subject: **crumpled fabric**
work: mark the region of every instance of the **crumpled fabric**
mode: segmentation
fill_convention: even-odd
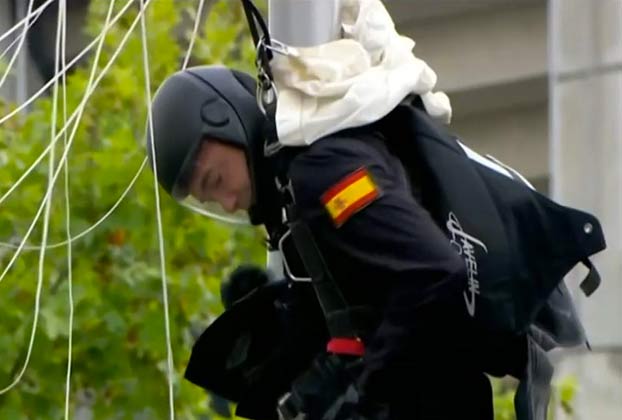
[[[302,48],[287,46],[288,55],[275,54],[272,63],[272,69],[278,94],[276,116],[276,128],[280,143],[286,146],[305,146],[325,136],[345,129],[369,124],[384,117],[408,95],[413,93],[420,95],[427,112],[434,118],[448,124],[451,118],[451,107],[449,99],[444,92],[432,92],[437,82],[437,75],[426,62],[416,57],[412,51],[415,45],[413,39],[397,34],[393,20],[380,0],[342,0],[341,21],[343,38],[317,46]]]

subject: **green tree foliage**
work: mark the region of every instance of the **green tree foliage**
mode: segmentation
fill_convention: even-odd
[[[92,233],[73,244],[72,266],[75,315],[73,332],[71,412],[90,409],[96,419],[168,418],[165,329],[152,171],[146,168],[128,197],[111,217]],[[222,310],[218,291],[221,279],[242,260],[264,264],[263,232],[253,229],[228,226],[191,213],[161,193],[175,376],[175,397],[177,419],[213,418],[205,392],[181,379],[194,339]],[[69,156],[71,231],[74,236],[97,221],[117,200],[145,158],[144,134],[146,117],[146,101],[140,28],[138,24],[123,51],[90,98]],[[0,419],[63,419],[68,335],[68,271],[66,246],[47,250],[39,322],[34,350],[23,380],[15,389],[0,397]],[[33,318],[39,251],[24,251],[0,286],[0,388],[9,384],[24,362]],[[181,68],[190,35],[198,2],[194,0],[154,0],[148,10],[147,25],[153,92],[166,76]],[[238,2],[207,2],[209,17],[203,22],[191,64],[225,63],[240,69],[251,70],[253,49]],[[0,194],[4,194],[50,142],[52,95],[38,100],[27,115],[15,117],[0,127]],[[0,208],[0,241],[19,243],[41,203],[47,183],[47,158]],[[67,78],[68,113],[72,113],[83,98],[94,56],[89,57]],[[66,238],[63,181],[62,173],[55,189],[49,234],[50,242],[60,242]],[[138,13],[134,6],[107,35],[98,68],[103,69]],[[92,1],[85,30],[93,37],[101,32],[109,2]],[[13,254],[13,249],[0,248],[0,267],[6,267]],[[42,238],[41,221],[28,242],[36,246]],[[0,115],[5,116],[15,105],[0,105]],[[61,139],[55,151],[57,164],[63,148]],[[58,117],[58,127],[62,127],[62,111]],[[115,11],[126,3],[118,0]]]
[[[578,389],[577,379],[573,376],[565,376],[554,381],[552,385],[551,399],[548,412],[548,418],[551,420],[557,419],[559,414],[563,414],[567,418],[572,418],[574,411],[573,407]],[[497,378],[493,378],[492,383],[494,395],[494,406],[495,420],[516,420],[514,405],[514,398],[517,385],[517,381],[511,378],[507,377],[502,379]]]

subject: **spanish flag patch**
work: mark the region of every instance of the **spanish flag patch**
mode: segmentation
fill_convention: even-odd
[[[351,216],[365,207],[379,197],[379,191],[371,176],[366,168],[361,167],[341,180],[322,195],[321,200],[337,228],[342,226]]]

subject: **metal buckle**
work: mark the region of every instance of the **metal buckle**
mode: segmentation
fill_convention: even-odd
[[[283,250],[283,243],[286,238],[292,233],[290,228],[279,240],[278,244],[278,248],[282,256],[282,258],[285,268],[287,274],[292,281],[303,282],[312,282],[312,277],[298,277],[294,276],[287,262],[287,259]]]
[[[262,76],[260,71],[260,81],[257,85],[257,97],[256,97],[258,106],[263,115],[270,119],[276,118],[274,115],[268,115],[266,109],[266,105],[272,105],[277,100],[278,92],[274,82],[266,76]],[[272,156],[281,150],[285,146],[276,139],[275,141],[265,141],[263,147],[264,156],[268,157]]]
[[[278,420],[306,420],[307,416],[305,413],[299,412],[293,401],[293,397],[291,392],[287,392],[278,400],[277,407]]]
[[[263,36],[256,45],[256,58],[255,62],[258,72],[258,79],[256,95],[257,104],[262,114],[271,120],[275,119],[275,115],[268,115],[267,107],[273,105],[278,99],[278,90],[269,72],[269,63],[264,62],[265,56],[264,51],[269,50],[279,54],[290,54],[289,49],[285,44],[275,40],[270,41],[275,45],[267,45]],[[281,150],[284,146],[278,140],[264,143],[264,156],[268,157],[272,156]]]
[[[269,157],[275,154],[279,151],[284,147],[282,143],[281,143],[277,141],[269,144],[268,143],[264,143],[264,155],[265,157]]]
[[[275,84],[264,72],[263,68],[259,67],[258,81],[257,86],[256,97],[257,103],[262,113],[265,115],[266,111],[265,106],[271,104],[278,99],[278,91]]]
[[[270,44],[266,44],[264,36],[259,41],[256,48],[257,54],[260,48],[264,48],[282,56],[299,57],[300,55],[297,49],[290,46],[284,43],[273,38],[270,39]]]
[[[291,57],[299,57],[300,55],[297,49],[290,46],[284,43],[274,39],[271,39],[271,43],[272,44],[268,45],[264,43],[264,47],[280,55]]]

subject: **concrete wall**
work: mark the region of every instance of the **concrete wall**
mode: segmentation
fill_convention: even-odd
[[[25,101],[29,96],[37,92],[46,80],[51,77],[54,70],[56,29],[57,25],[57,8],[56,4],[49,5],[29,30],[29,36],[22,46],[20,55],[12,67],[11,75],[0,89],[0,97],[21,103]],[[87,43],[87,38],[82,29],[88,4],[85,0],[75,0],[69,5],[68,14],[68,33],[66,50],[69,60],[79,52]],[[9,1],[0,1],[0,34],[2,34],[14,25],[12,7]],[[20,21],[27,11],[28,1],[15,1],[18,6],[16,21]],[[20,35],[23,28],[19,28],[9,37],[0,43],[0,52],[4,51],[14,38]],[[7,64],[10,59],[14,50],[14,48],[3,58]]]
[[[601,289],[590,299],[578,297],[579,309],[586,323],[595,351],[567,354],[560,358],[560,371],[577,373],[581,379],[578,419],[620,419],[622,415],[622,135],[622,0],[606,0],[586,2],[581,0],[551,0],[549,29],[551,37],[550,69],[551,73],[551,150],[552,194],[560,202],[587,210],[598,216],[603,226],[609,248],[594,259],[600,268],[604,280]]]
[[[23,103],[27,98],[38,90],[42,84],[41,77],[36,67],[32,65],[32,60],[29,53],[28,44],[27,40],[23,42],[20,53],[12,66],[10,75],[3,86],[0,89],[0,96],[6,99],[20,103]],[[13,11],[9,1],[0,3],[0,35],[11,28],[26,15],[28,2],[17,2],[18,6],[16,13],[17,18],[15,22],[13,20]],[[0,43],[0,52],[3,52],[14,39],[21,35],[23,28],[22,26]],[[19,42],[19,40],[5,57],[3,61],[8,64]]]
[[[413,14],[418,17],[411,19],[401,18],[402,24],[398,24],[398,30],[416,41],[415,54],[429,63],[438,75],[438,89],[449,93],[454,111],[451,127],[469,146],[482,153],[488,153],[514,167],[537,184],[544,193],[548,191],[547,179],[549,175],[548,159],[547,14],[545,1],[526,1],[506,2],[501,0],[477,2],[439,2],[427,12],[421,10],[430,4],[414,0],[411,7],[421,6]],[[408,10],[407,3],[386,1],[390,10],[403,16]]]
[[[12,27],[13,23],[12,18],[12,11],[9,2],[0,2],[0,34],[3,34]],[[5,98],[13,98],[15,95],[15,84],[12,78],[6,81],[4,85],[0,89],[0,97]],[[4,51],[10,42],[10,38],[0,43],[0,52]]]

